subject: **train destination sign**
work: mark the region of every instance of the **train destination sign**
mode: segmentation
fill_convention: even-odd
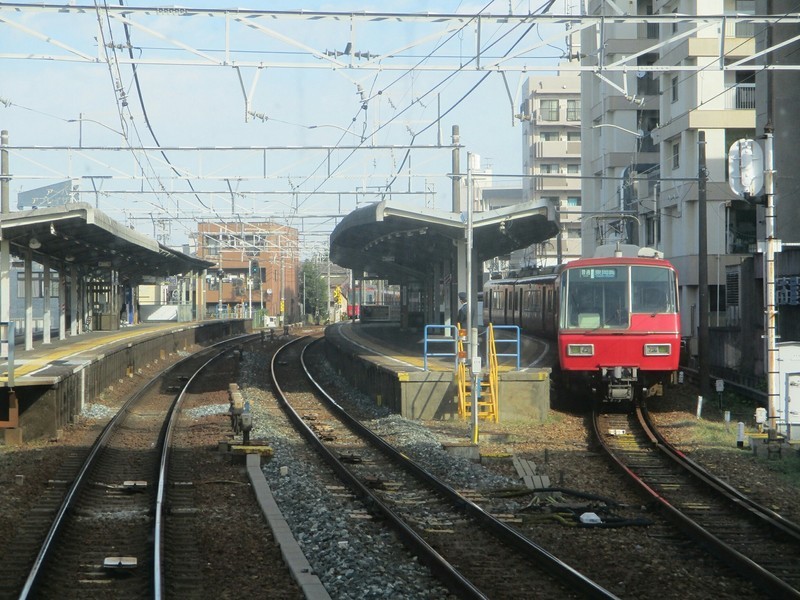
[[[583,268],[579,270],[579,277],[582,279],[617,279],[617,270],[614,268]]]

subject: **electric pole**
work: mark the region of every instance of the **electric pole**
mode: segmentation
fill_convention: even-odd
[[[706,150],[705,131],[700,130],[699,135],[698,186],[698,227],[699,231],[698,250],[698,301],[699,306],[698,337],[698,351],[700,396],[706,400],[710,398],[709,345],[708,313],[709,307],[708,293],[707,202],[707,183],[708,173],[706,163]]]

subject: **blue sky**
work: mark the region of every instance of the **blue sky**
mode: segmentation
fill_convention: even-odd
[[[324,244],[337,219],[329,216],[384,197],[391,182],[392,200],[449,209],[450,150],[380,151],[366,150],[219,151],[81,151],[77,146],[127,146],[210,147],[369,145],[434,145],[441,130],[443,143],[449,143],[452,125],[460,126],[462,144],[500,174],[521,172],[521,129],[514,121],[510,94],[518,107],[520,88],[525,76],[516,72],[498,73],[392,70],[391,64],[458,65],[471,60],[477,43],[474,23],[452,32],[430,22],[284,19],[254,19],[251,26],[216,16],[131,15],[130,40],[139,63],[137,87],[131,64],[22,58],[31,55],[69,56],[66,49],[36,36],[44,36],[93,57],[102,51],[97,39],[117,48],[106,53],[127,60],[123,23],[90,6],[85,14],[0,10],[0,128],[9,130],[11,146],[57,146],[55,151],[12,150],[12,208],[18,192],[72,178],[78,180],[82,198],[119,220],[175,246],[187,242],[199,218],[274,219],[300,228],[308,245]],[[362,11],[457,13],[527,14],[548,3],[539,1],[482,3],[445,1],[396,3],[269,2],[269,10]],[[541,25],[483,25],[480,36],[485,62],[508,51],[529,47],[556,31]],[[395,51],[400,58],[383,60],[384,71],[346,68],[364,61],[352,55],[339,57],[345,68],[300,68],[327,62],[309,52],[344,51],[349,41],[353,51],[380,55]],[[179,48],[182,43],[218,60],[222,57],[227,34],[232,60],[245,65],[263,60],[267,68],[146,63],[198,61],[199,57]],[[563,40],[525,54],[525,65],[555,64],[563,51]],[[184,2],[183,7],[264,9],[266,2]],[[550,14],[576,13],[576,0],[558,0]],[[125,1],[127,7],[172,7],[166,3]],[[174,172],[205,177],[188,182]],[[436,125],[437,113],[451,111]],[[508,186],[519,180],[497,181]]]

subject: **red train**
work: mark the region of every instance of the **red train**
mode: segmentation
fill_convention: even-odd
[[[654,250],[627,245],[601,246],[595,257],[577,260],[547,271],[488,281],[484,289],[484,319],[486,323],[519,325],[522,330],[535,335],[557,339],[560,377],[567,386],[582,384],[587,377],[601,398],[611,400],[630,400],[656,394],[678,368],[681,345],[677,273],[674,267]]]

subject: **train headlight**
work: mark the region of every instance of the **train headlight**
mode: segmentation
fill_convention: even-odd
[[[645,356],[669,356],[671,353],[671,344],[644,344],[644,352]]]
[[[567,344],[567,356],[593,356],[594,352],[594,348],[593,344]]]

